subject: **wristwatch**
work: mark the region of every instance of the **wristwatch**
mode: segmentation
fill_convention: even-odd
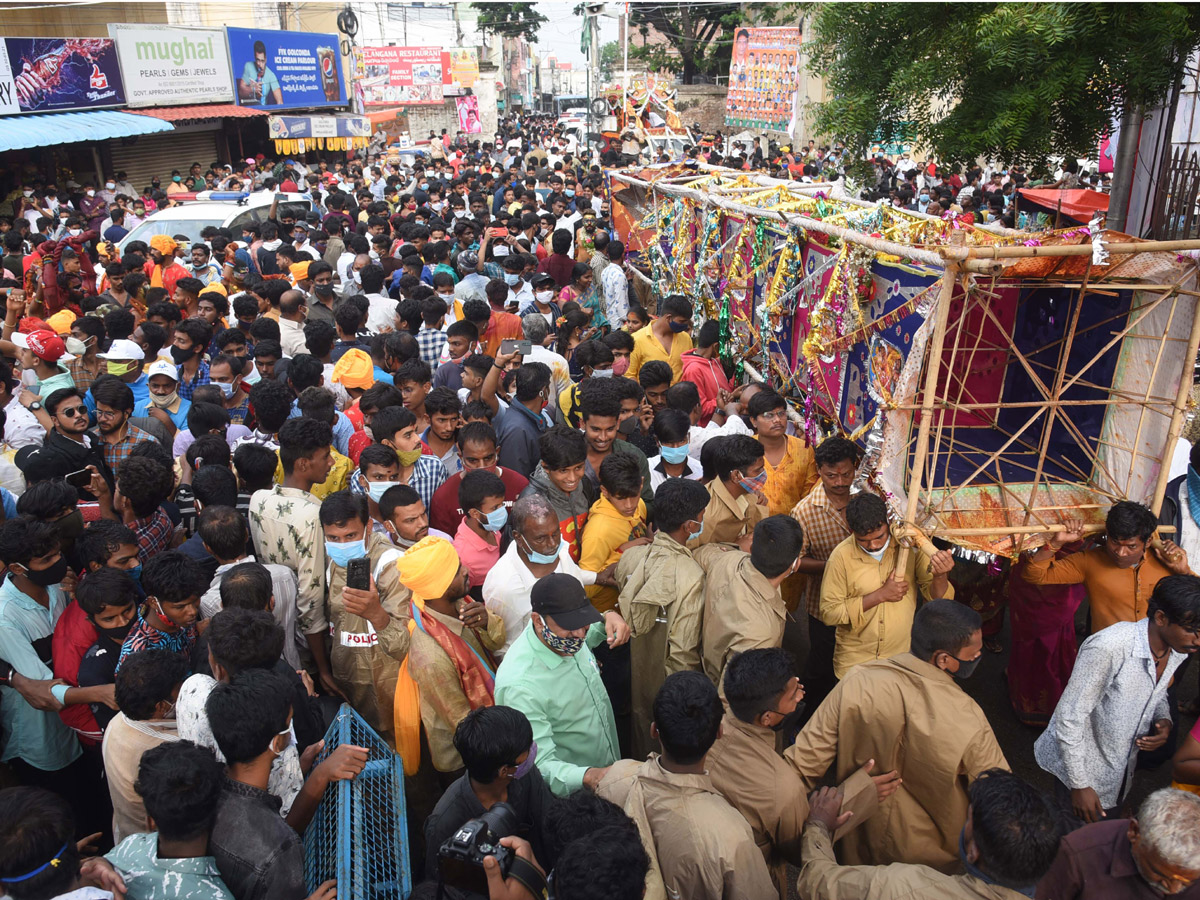
[[[42,410],[43,404],[39,401],[33,401],[28,405],[27,409],[32,412],[36,412]]]

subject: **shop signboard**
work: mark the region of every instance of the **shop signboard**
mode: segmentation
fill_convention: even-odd
[[[179,28],[161,25],[109,24],[109,34],[114,39],[125,81],[128,107],[144,107],[233,102],[234,97],[228,50],[223,29]]]
[[[365,71],[362,83],[367,108],[409,105],[441,105],[443,101],[443,52],[440,47],[413,47],[367,46],[363,49]]]

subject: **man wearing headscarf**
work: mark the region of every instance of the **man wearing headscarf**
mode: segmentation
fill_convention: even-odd
[[[154,235],[150,240],[150,251],[151,260],[146,262],[145,273],[150,278],[150,287],[162,287],[166,289],[168,296],[174,296],[176,283],[182,278],[190,277],[189,272],[176,260],[177,242],[167,235]]]
[[[405,668],[419,689],[420,723],[424,726],[434,767],[440,772],[458,775],[464,764],[452,741],[457,725],[473,709],[494,704],[495,661],[491,652],[503,646],[505,635],[503,619],[489,614],[484,604],[468,600],[469,574],[449,540],[427,536],[406,552],[396,563],[401,583],[412,591],[411,643]],[[397,720],[397,743],[404,746],[406,729],[410,734],[415,723]]]

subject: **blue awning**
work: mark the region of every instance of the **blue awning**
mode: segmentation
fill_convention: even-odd
[[[98,110],[33,116],[7,117],[0,119],[0,151],[100,140],[173,131],[175,127],[170,123],[154,117],[109,110]]]

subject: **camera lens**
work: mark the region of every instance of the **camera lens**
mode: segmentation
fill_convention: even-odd
[[[518,827],[518,818],[512,806],[504,802],[499,802],[483,813],[478,819],[487,826],[491,837],[497,840],[515,833]]]

